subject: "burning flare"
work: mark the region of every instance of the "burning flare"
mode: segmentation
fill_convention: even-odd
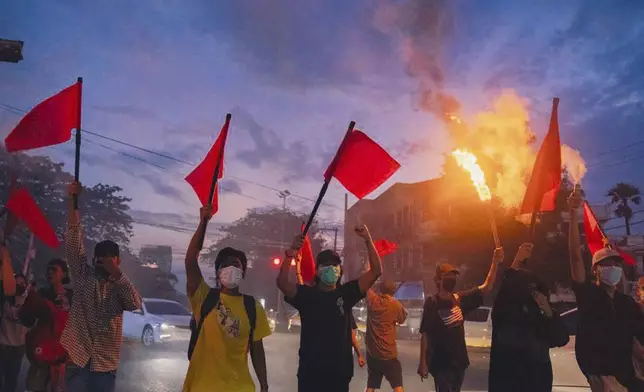
[[[585,175],[587,170],[584,159],[581,156],[580,152],[566,145],[561,145],[562,160],[562,164],[566,169],[572,180],[575,185],[579,184]]]
[[[491,200],[491,192],[486,182],[485,175],[480,166],[478,165],[476,156],[466,150],[460,149],[452,151],[452,156],[457,160],[458,165],[468,172],[480,198],[483,201],[487,201]]]

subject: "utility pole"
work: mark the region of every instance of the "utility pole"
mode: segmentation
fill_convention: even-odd
[[[288,321],[285,312],[283,301],[283,295],[279,288],[277,290],[277,319],[276,328],[277,332],[288,332]],[[291,262],[284,259],[284,245],[285,224],[286,208],[286,204],[287,198],[292,194],[287,190],[283,190],[278,193],[278,197],[279,197],[283,200],[282,209],[281,223],[280,240],[280,254],[283,262]]]

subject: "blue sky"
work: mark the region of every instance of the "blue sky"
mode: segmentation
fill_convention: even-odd
[[[218,133],[226,111],[234,114],[227,152],[225,192],[215,221],[225,224],[243,215],[247,208],[282,204],[274,189],[284,189],[313,200],[318,193],[323,171],[351,119],[404,165],[391,181],[411,182],[439,176],[444,153],[450,149],[450,138],[441,122],[417,103],[420,84],[456,97],[467,114],[483,110],[502,89],[512,88],[528,100],[533,129],[540,139],[544,135],[552,96],[560,96],[561,140],[580,151],[590,167],[584,183],[592,201],[602,201],[605,190],[619,179],[644,186],[643,175],[637,171],[644,157],[643,115],[644,59],[644,3],[623,0],[515,1],[328,0],[142,1],[7,1],[0,16],[0,38],[25,40],[24,61],[18,64],[0,63],[0,103],[27,110],[41,99],[84,77],[83,126],[90,131],[197,164]],[[82,182],[92,184],[100,181],[122,185],[140,219],[168,224],[191,225],[200,205],[183,177],[191,167],[88,135],[83,148]],[[180,251],[188,242],[185,234],[137,225],[134,246],[165,241]],[[342,221],[343,190],[333,183],[320,216],[329,226]],[[72,144],[37,151],[73,166]],[[5,137],[20,117],[0,108],[0,136]],[[411,43],[424,63],[420,70],[407,61],[404,42]],[[301,212],[309,211],[313,202],[291,196],[288,206]],[[144,159],[164,169],[126,157],[95,143]]]

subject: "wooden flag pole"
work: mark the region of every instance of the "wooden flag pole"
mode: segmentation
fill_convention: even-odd
[[[79,85],[78,113],[76,134],[75,137],[75,163],[74,180],[77,184],[79,181],[80,160],[81,138],[81,122],[82,100],[82,92],[83,78],[78,76],[77,81]],[[78,210],[78,194],[73,194],[73,204],[74,210]]]
[[[212,202],[216,188],[218,182],[220,169],[223,162],[223,151],[225,144],[225,142],[220,151],[216,167],[213,176],[208,198],[210,205]],[[200,233],[198,244],[198,249],[202,249],[204,244],[208,221],[207,219],[202,220],[202,224],[203,229]],[[232,115],[229,112],[226,116],[225,123],[230,123]]]
[[[327,190],[338,163],[338,158],[342,152],[344,146],[348,137],[353,130],[355,126],[355,122],[351,121],[349,125],[345,135],[332,161],[328,171],[328,175],[325,179],[324,183],[320,191],[312,211],[309,217],[305,227],[302,233],[303,236],[306,236],[308,232]]]

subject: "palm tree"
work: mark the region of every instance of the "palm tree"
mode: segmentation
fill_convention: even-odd
[[[641,202],[640,190],[634,185],[626,183],[618,183],[607,192],[607,197],[611,197],[611,204],[616,205],[614,212],[617,217],[625,218],[626,233],[630,236],[631,232],[630,222],[633,215],[633,211],[629,204],[630,202],[638,206]]]

